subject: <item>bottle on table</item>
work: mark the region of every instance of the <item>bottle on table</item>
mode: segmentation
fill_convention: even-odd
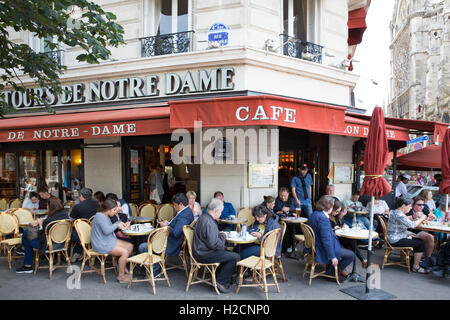
[[[241,237],[244,241],[246,239],[247,229],[246,224],[243,224],[241,231]]]

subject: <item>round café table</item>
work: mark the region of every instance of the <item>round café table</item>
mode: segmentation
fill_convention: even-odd
[[[285,217],[280,220],[283,221],[287,223],[305,223],[309,220],[307,218],[303,217]]]
[[[49,210],[41,209],[39,210],[31,210],[31,212],[33,216],[34,219],[36,219],[36,216],[40,216],[39,217],[47,215],[48,211]]]
[[[224,224],[227,224],[236,225],[236,231],[239,232],[240,232],[241,228],[241,225],[248,221],[246,220],[248,219],[240,218],[236,218],[232,219],[220,219],[220,222]]]
[[[230,238],[228,234],[228,237],[226,239],[226,241],[234,244],[248,244],[257,242],[258,238],[253,236],[249,233],[247,232],[246,238],[244,239],[242,238],[240,234],[238,235],[240,236],[236,237]]]
[[[344,229],[339,229],[335,231],[336,236],[343,238],[347,238],[352,240],[354,245],[354,249],[355,253],[353,263],[352,272],[344,282],[365,282],[362,276],[356,272],[356,256],[357,240],[369,240],[369,230],[363,229],[364,230],[359,230],[348,228]],[[377,238],[379,234],[373,230],[372,235],[372,239]]]
[[[148,228],[141,227],[139,231],[135,231],[130,229],[121,230],[124,235],[131,236],[144,236],[149,235],[152,231],[156,230],[152,227]]]
[[[137,217],[132,217],[131,220],[132,222],[137,223],[149,223],[154,221],[156,219],[153,217],[147,217],[143,216],[139,216]]]

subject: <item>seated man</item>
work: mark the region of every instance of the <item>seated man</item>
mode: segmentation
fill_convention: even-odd
[[[47,210],[47,205],[48,201],[51,197],[55,197],[49,193],[47,189],[43,188],[41,189],[40,189],[38,193],[39,195],[39,209],[42,210]]]
[[[289,191],[287,187],[282,187],[279,192],[279,196],[275,199],[274,213],[280,217],[292,216],[296,216],[296,202],[294,198],[289,196]],[[282,246],[282,252],[292,253],[293,249],[292,247],[293,243],[293,238],[294,234],[302,234],[301,229],[299,224],[287,224],[285,235]]]
[[[28,197],[23,201],[22,208],[26,208],[31,210],[35,210],[39,209],[39,200],[38,195],[36,192],[32,191],[29,195],[29,199]]]
[[[222,192],[220,191],[216,191],[214,194],[214,198],[221,200],[224,203],[224,207],[220,217],[220,219],[225,219],[229,217],[231,215],[235,215],[236,213],[232,203],[224,201],[224,196]],[[203,210],[202,214],[207,212],[208,210],[208,204],[204,210]]]
[[[201,263],[220,263],[220,264],[216,271],[217,287],[218,290],[223,293],[228,293],[230,290],[230,281],[240,257],[238,253],[232,252],[225,250],[225,245],[227,232],[219,231],[217,221],[221,216],[224,205],[222,201],[217,198],[213,198],[208,205],[208,211],[200,216],[194,228],[193,249],[193,255],[196,260]]]
[[[352,193],[351,198],[343,201],[343,205],[344,205],[346,209],[351,208],[351,209],[363,207],[362,203],[358,201],[360,197],[360,195],[359,191],[356,191]],[[356,221],[359,222],[363,223],[365,228],[368,230],[370,226],[370,222],[368,218],[360,214],[356,214]],[[344,218],[343,217],[343,222],[349,226],[350,228],[353,226],[353,222],[354,214],[350,213],[346,210],[347,212]],[[379,222],[374,219],[374,228],[376,228]]]
[[[335,196],[335,186],[331,184],[329,186],[328,184],[325,190],[325,194],[331,196],[336,201],[341,201],[336,197]]]
[[[80,203],[74,206],[71,211],[69,216],[72,220],[83,219],[89,219],[96,214],[99,208],[98,202],[92,199],[92,190],[88,188],[82,188],[80,191],[80,195],[79,197]],[[74,249],[74,253],[72,258],[72,262],[76,262],[77,260],[81,260],[82,254],[82,247],[78,244],[79,240],[76,230],[73,227],[71,241],[77,243]]]
[[[188,199],[184,193],[177,193],[172,197],[172,202],[176,211],[176,216],[169,222],[166,220],[158,222],[160,227],[164,227],[169,226],[170,232],[167,242],[166,255],[171,256],[177,256],[179,253],[183,243],[184,239],[183,226],[191,224],[194,219],[193,213],[188,204]],[[139,245],[138,252],[141,253],[148,251],[148,245],[147,240]],[[161,270],[159,264],[154,264],[154,274],[157,275],[159,274]]]

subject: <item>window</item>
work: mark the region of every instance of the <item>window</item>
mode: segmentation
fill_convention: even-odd
[[[144,8],[145,14],[144,20],[145,20],[144,30],[145,36],[156,36],[190,31],[191,25],[192,0],[145,0],[145,4]]]
[[[316,29],[318,24],[316,24],[318,8],[318,1],[314,0],[283,0],[283,34],[299,40],[311,42],[317,42],[317,35],[318,33]]]
[[[35,52],[40,53],[47,54],[61,65],[62,63],[62,51],[64,50],[59,49],[59,45],[54,49],[53,50],[49,47],[48,42],[57,43],[58,43],[56,36],[52,38],[53,37],[40,38],[38,37],[34,34],[30,33],[29,45]]]
[[[142,53],[144,57],[192,51],[193,42],[192,39],[193,31],[191,31],[191,24],[192,0],[145,0],[144,5],[144,33],[145,37],[141,39],[142,41]]]

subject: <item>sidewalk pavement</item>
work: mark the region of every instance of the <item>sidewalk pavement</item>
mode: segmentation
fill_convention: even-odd
[[[212,287],[205,284],[192,285],[187,294],[185,291],[187,279],[183,270],[176,269],[168,271],[171,287],[164,281],[156,281],[156,296],[152,292],[151,285],[147,282],[132,283],[131,288],[127,289],[127,284],[120,284],[116,279],[115,273],[111,270],[106,271],[107,284],[105,285],[101,276],[96,273],[83,274],[80,283],[80,290],[75,287],[74,274],[66,273],[66,268],[56,269],[53,274],[53,279],[49,280],[48,269],[39,269],[37,275],[31,274],[16,274],[15,269],[22,266],[23,258],[19,258],[14,261],[13,270],[9,271],[6,257],[0,257],[0,299],[5,300],[13,299],[66,300],[202,300],[253,300],[264,301],[264,292],[257,288],[241,288],[239,294],[235,295],[235,290],[231,293],[217,295]],[[280,293],[277,294],[275,286],[269,287],[269,300],[354,300],[354,298],[338,290],[357,285],[357,283],[344,283],[339,287],[334,280],[320,277],[312,280],[312,285],[308,286],[308,278],[303,279],[302,275],[305,264],[303,260],[296,260],[282,257],[287,280],[286,282],[279,281]],[[414,273],[408,273],[407,269],[397,266],[386,266],[381,272],[380,289],[394,295],[401,300],[448,300],[450,295],[450,280],[436,277],[432,274],[425,275]],[[375,249],[374,257],[372,262],[381,265],[384,249]],[[360,261],[357,259],[357,272],[365,278],[365,269],[362,269]],[[268,277],[268,282],[273,281],[272,277]],[[80,261],[75,264],[81,266]],[[351,266],[346,270],[351,271]]]

